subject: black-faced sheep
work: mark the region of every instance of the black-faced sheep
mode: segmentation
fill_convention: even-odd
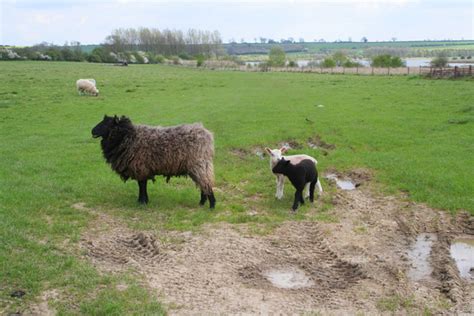
[[[103,120],[92,129],[93,138],[102,137],[101,144],[104,157],[114,171],[125,181],[130,178],[136,180],[139,186],[139,195],[138,202],[144,204],[148,203],[147,186],[147,180],[154,180],[155,175],[162,175],[168,178],[175,176],[190,176],[200,189],[201,193],[200,205],[204,205],[209,199],[210,208],[214,208],[216,201],[213,192],[214,175],[213,166],[214,146],[213,135],[199,123],[167,127],[139,125],[134,125],[128,117],[115,117],[104,116]]]
[[[265,149],[268,154],[269,154],[270,158],[270,170],[274,169],[273,168],[281,158],[285,158],[285,159],[290,161],[291,164],[295,165],[301,161],[305,159],[312,160],[317,165],[317,160],[309,155],[303,154],[291,155],[287,155],[283,156],[282,154],[287,153],[288,148],[284,146],[279,149],[271,149],[267,147]],[[283,174],[275,174],[276,178],[276,192],[275,197],[280,200],[283,196],[284,190],[284,180],[285,178]],[[322,194],[323,190],[319,180],[316,184],[318,186],[319,194]],[[309,197],[309,184],[306,184],[306,190],[305,197]]]
[[[277,163],[272,169],[272,172],[282,174],[288,177],[290,181],[296,189],[293,206],[292,207],[294,212],[298,207],[299,203],[304,204],[303,194],[303,190],[306,184],[310,182],[309,194],[309,198],[310,202],[314,202],[314,192],[315,186],[318,181],[318,174],[315,162],[309,159],[304,159],[294,165],[289,160],[285,160],[285,158],[281,158]]]
[[[76,81],[76,86],[77,90],[80,95],[84,94],[88,94],[92,95],[97,96],[99,95],[99,91],[96,87],[96,81],[93,79],[80,79]]]

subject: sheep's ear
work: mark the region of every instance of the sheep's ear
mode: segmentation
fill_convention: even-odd
[[[290,164],[290,160],[284,160],[285,164],[285,165],[289,165]]]
[[[118,119],[117,115],[114,115],[114,123],[118,124],[119,122],[119,117]]]
[[[265,151],[269,152],[268,153],[268,154],[273,155],[271,149],[269,147],[265,147]]]
[[[280,148],[280,150],[282,154],[286,152],[287,152],[288,148],[285,146],[284,146]]]

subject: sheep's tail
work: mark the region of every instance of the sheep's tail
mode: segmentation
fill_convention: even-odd
[[[210,194],[213,192],[214,180],[214,170],[212,161],[202,161],[200,164],[196,165],[194,169],[190,174],[190,176],[193,180],[199,187],[204,194]]]

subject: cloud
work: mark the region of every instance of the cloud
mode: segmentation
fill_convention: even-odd
[[[60,21],[64,20],[64,16],[63,14],[59,14],[51,13],[50,14],[44,13],[36,13],[34,16],[34,21],[39,24],[44,25],[50,25],[54,23],[60,22]]]

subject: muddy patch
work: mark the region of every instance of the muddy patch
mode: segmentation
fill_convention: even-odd
[[[333,144],[328,143],[323,140],[322,139],[320,135],[316,135],[316,136],[309,138],[308,137],[307,144],[308,146],[313,149],[319,149],[317,148],[328,150],[333,150],[337,147]]]
[[[287,266],[285,267],[271,268],[263,272],[263,275],[273,286],[284,289],[297,289],[310,287],[314,285],[314,283],[303,270],[293,266]]]
[[[303,147],[303,145],[296,140],[292,140],[294,139],[286,141],[281,142],[278,144],[278,148],[286,147],[288,149],[302,149]]]
[[[356,185],[349,179],[339,179],[336,174],[330,173],[328,174],[326,174],[325,178],[329,180],[333,181],[336,183],[337,187],[343,190],[354,190],[356,189]]]
[[[356,169],[345,173],[342,173],[335,170],[328,170],[324,177],[332,182],[336,184],[339,189],[349,191],[354,190],[363,184],[369,182],[371,179],[371,173],[364,169]]]
[[[431,253],[432,246],[434,241],[437,241],[437,237],[436,234],[423,233],[418,236],[415,242],[411,247],[408,252],[408,258],[410,259],[411,265],[410,269],[408,273],[408,277],[412,280],[417,281],[430,278],[433,269],[429,261],[429,257]]]
[[[453,241],[450,247],[450,253],[455,261],[461,277],[465,279],[470,281],[474,281],[474,238],[467,236],[461,236]]]
[[[474,286],[462,278],[450,253],[452,243],[460,232],[472,229],[472,216],[464,214],[454,217],[445,212],[437,211],[420,204],[400,201],[397,197],[384,197],[372,193],[366,185],[356,190],[338,191],[334,197],[337,203],[330,212],[335,222],[291,221],[283,223],[266,236],[252,235],[250,226],[224,224],[204,225],[199,233],[154,231],[148,232],[133,231],[112,217],[100,214],[92,227],[84,235],[81,242],[86,258],[101,270],[112,271],[134,269],[144,276],[148,286],[170,309],[170,314],[190,315],[197,314],[295,314],[315,313],[332,314],[381,313],[378,302],[395,297],[410,300],[411,304],[396,306],[396,314],[421,314],[427,306],[434,313],[474,313],[471,303],[474,296]],[[179,245],[165,240],[170,240],[169,235],[180,239]],[[367,179],[366,174],[358,172],[360,179]],[[84,210],[84,205],[77,205]]]

